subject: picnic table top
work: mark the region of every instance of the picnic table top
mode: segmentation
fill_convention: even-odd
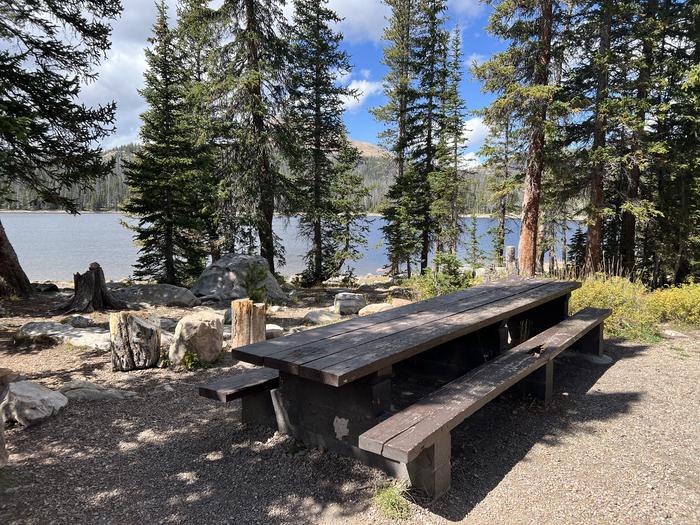
[[[383,369],[439,345],[521,313],[568,294],[581,285],[577,282],[536,279],[522,279],[489,283],[370,315],[319,327],[288,336],[233,349],[234,358],[247,362],[268,367],[333,386],[341,386]]]

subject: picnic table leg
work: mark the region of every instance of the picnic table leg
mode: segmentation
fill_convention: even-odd
[[[348,455],[367,454],[357,448],[359,435],[376,425],[381,415],[389,412],[391,403],[391,368],[387,368],[367,377],[340,387],[334,387],[283,372],[280,373],[280,386],[273,394],[273,401],[280,431],[291,435],[310,445],[318,446]]]
[[[247,395],[241,399],[241,418],[243,423],[249,425],[256,425],[276,428],[277,422],[273,405],[273,399],[271,391],[263,391]]]
[[[521,381],[521,387],[523,392],[543,401],[545,407],[549,406],[552,400],[553,394],[553,382],[554,360],[548,360],[546,364],[535,371]]]
[[[601,324],[582,337],[575,345],[575,349],[581,352],[595,355],[602,356],[604,347],[603,343],[604,339],[603,334],[603,324]]]
[[[406,472],[405,476],[410,482],[412,487],[425,491],[431,497],[438,498],[449,490],[451,482],[451,439],[450,432],[445,432],[439,436],[434,444],[422,451],[416,459],[406,465]]]

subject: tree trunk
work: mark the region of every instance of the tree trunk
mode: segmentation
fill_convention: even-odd
[[[257,342],[265,341],[266,337],[266,305],[263,303],[254,303],[249,299],[240,299],[232,302],[232,324],[234,332],[233,343],[233,349]]]
[[[610,32],[612,17],[610,0],[601,3],[601,16],[599,34],[598,68],[595,108],[594,134],[593,138],[592,153],[594,157],[600,156],[600,152],[606,145],[606,130],[607,122],[604,105],[608,95],[608,89],[609,77],[607,61],[610,53]],[[605,162],[601,160],[596,160],[592,168],[590,187],[590,212],[587,239],[587,246],[585,268],[586,273],[595,273],[601,270],[603,265],[603,231],[602,210],[604,206],[604,178]]]
[[[20,264],[16,254],[6,234],[2,224],[0,221],[0,294],[1,296],[5,285],[10,292],[22,296],[26,296],[32,293],[32,287],[30,282],[23,270]]]
[[[113,371],[126,371],[149,368],[157,365],[160,357],[160,329],[155,322],[138,317],[132,312],[121,312],[119,313],[111,314],[109,323],[110,329]]]
[[[535,274],[536,266],[538,219],[541,194],[541,181],[544,164],[544,155],[545,137],[544,128],[547,112],[547,103],[539,103],[539,107],[535,111],[528,149],[528,162],[525,177],[525,189],[523,199],[521,229],[518,250],[520,272],[527,277]],[[551,0],[547,0],[542,3],[542,9],[540,20],[539,48],[533,81],[534,85],[548,85],[553,19],[553,5]]]
[[[125,303],[112,297],[107,290],[104,274],[101,267],[96,261],[89,265],[89,270],[83,274],[78,273],[74,274],[74,295],[70,302],[64,307],[66,313],[77,312],[83,312],[88,313],[96,310],[117,309],[123,309],[127,307]]]

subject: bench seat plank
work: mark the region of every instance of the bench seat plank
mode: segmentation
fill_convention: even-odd
[[[437,346],[523,312],[560,297],[567,295],[580,286],[578,282],[551,282],[545,285],[511,296],[501,298],[488,304],[477,307],[425,324],[406,329],[355,347],[346,351],[334,352],[329,356],[311,361],[300,366],[299,375],[311,379],[338,386],[354,381],[375,371],[389,366]]]
[[[507,288],[518,287],[519,292],[546,284],[551,281],[540,279],[521,280],[511,287],[507,287],[504,292],[503,282],[486,284],[478,287],[470,288],[446,295],[394,308],[368,316],[355,318],[345,321],[311,329],[284,337],[236,348],[232,352],[234,358],[260,365],[268,365],[264,360],[274,358],[278,362],[286,360],[282,357],[296,351],[303,353],[306,347],[312,345],[333,346],[328,344],[328,339],[366,330],[371,334],[380,325],[391,326],[393,321],[409,316],[419,318],[421,314],[427,314],[466,300],[473,300],[492,293],[512,295]]]
[[[425,449],[431,445],[436,434],[451,430],[480,408],[528,375],[545,364],[603,322],[610,314],[609,310],[587,308],[515,347],[511,350],[450,383],[420,401],[370,429],[359,437],[360,448],[403,463],[411,462]],[[532,355],[531,351],[536,348],[541,349],[539,354]]]
[[[208,384],[198,385],[198,391],[201,396],[223,402],[229,402],[235,399],[252,394],[272,389],[277,387],[279,383],[279,371],[268,368],[259,368],[247,370],[239,374],[223,378]]]

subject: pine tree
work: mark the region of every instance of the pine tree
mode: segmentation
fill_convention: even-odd
[[[193,197],[198,204],[193,208],[200,222],[198,229],[201,233],[212,260],[217,260],[221,254],[221,241],[219,237],[219,198],[220,171],[217,165],[217,149],[215,141],[217,134],[216,122],[212,101],[214,54],[221,43],[214,23],[214,12],[209,6],[209,0],[179,0],[176,42],[183,69],[183,91],[184,95],[183,122],[191,136],[192,152],[187,176],[192,180],[195,193]]]
[[[174,284],[184,283],[201,272],[204,260],[201,243],[197,233],[197,217],[193,210],[196,193],[191,190],[197,186],[189,171],[192,154],[192,136],[187,126],[183,82],[183,68],[174,40],[174,31],[168,27],[167,6],[162,0],[157,6],[158,14],[150,41],[152,47],[146,49],[147,70],[145,74],[145,87],[139,91],[149,107],[141,116],[142,124],[140,135],[144,146],[136,153],[134,161],[126,164],[127,178],[132,194],[123,208],[125,212],[138,217],[138,224],[134,226],[135,238],[141,247],[135,269],[135,276],[155,279],[159,282]]]
[[[215,83],[216,111],[219,117],[218,140],[224,150],[221,168],[224,174],[222,206],[220,213],[220,225],[227,249],[250,252],[257,248],[268,263],[270,270],[274,273],[276,263],[284,261],[283,250],[273,230],[273,220],[276,207],[288,192],[288,183],[281,173],[277,154],[286,152],[291,141],[283,121],[279,118],[286,105],[287,68],[288,50],[284,37],[286,24],[280,3],[274,0],[225,0],[215,14],[223,42],[218,53]]]
[[[401,265],[405,263],[407,274],[411,275],[413,261],[419,246],[418,232],[413,225],[413,190],[415,186],[415,172],[408,162],[409,148],[413,141],[409,124],[409,118],[417,95],[414,84],[415,75],[413,67],[416,24],[416,9],[412,0],[386,0],[386,4],[391,8],[391,15],[383,36],[388,45],[384,48],[383,63],[388,69],[384,82],[384,94],[387,100],[385,105],[371,111],[376,119],[386,126],[380,137],[381,141],[392,154],[396,167],[396,178],[386,193],[386,203],[381,211],[386,222],[382,229],[387,244],[391,273],[398,273]]]
[[[515,211],[516,201],[518,191],[522,186],[522,182],[525,165],[525,152],[526,140],[522,128],[519,128],[512,115],[506,114],[496,118],[492,117],[488,122],[489,128],[489,135],[479,153],[484,160],[484,166],[489,170],[489,181],[490,199],[494,205],[493,217],[497,221],[489,231],[492,240],[493,252],[493,260],[497,266],[504,266],[505,237],[508,232],[507,225],[507,218],[509,214]]]
[[[411,146],[411,160],[416,177],[412,190],[416,206],[412,213],[415,226],[420,235],[420,268],[422,274],[428,266],[428,260],[435,227],[431,213],[431,206],[433,198],[429,181],[430,174],[436,171],[438,159],[439,132],[444,118],[440,102],[445,86],[444,80],[446,73],[444,69],[448,35],[444,29],[446,6],[445,0],[422,0],[418,1],[416,38],[412,64],[417,80],[417,90],[420,96],[414,103],[409,114],[409,128],[412,139]]]
[[[341,20],[334,12],[326,7],[327,0],[294,0],[294,19],[290,31],[291,53],[290,98],[288,105],[287,118],[298,149],[291,163],[295,186],[299,196],[297,210],[300,214],[300,233],[311,240],[311,249],[306,256],[307,266],[305,281],[310,284],[319,284],[339,271],[337,252],[351,253],[352,249],[352,236],[346,235],[345,242],[338,243],[335,233],[340,230],[347,232],[353,226],[347,222],[348,214],[338,215],[335,205],[337,196],[345,200],[357,195],[357,190],[348,184],[362,182],[341,177],[355,166],[347,166],[354,159],[356,164],[360,154],[351,152],[343,119],[343,99],[356,94],[337,81],[338,77],[349,73],[351,68],[347,54],[339,48],[343,36],[330,27]],[[338,169],[337,158],[342,150],[344,154],[343,167]],[[351,203],[359,210],[361,199]]]
[[[529,141],[524,186],[521,229],[518,251],[520,270],[526,275],[534,275],[536,267],[537,242],[539,211],[542,188],[542,176],[545,166],[545,130],[547,114],[557,89],[550,82],[553,35],[558,25],[559,3],[552,0],[535,0],[524,2],[513,0],[494,1],[495,9],[488,28],[491,33],[509,42],[509,47],[474,69],[476,76],[482,80],[487,91],[498,93],[498,97],[486,111],[501,115],[506,107],[517,114],[529,129]]]
[[[439,140],[437,152],[439,169],[429,175],[430,190],[432,198],[431,211],[433,218],[438,251],[447,250],[456,256],[459,240],[463,232],[460,216],[466,212],[466,170],[462,159],[465,143],[464,123],[466,119],[466,107],[459,91],[462,75],[461,31],[458,26],[454,31],[450,44],[449,57],[445,54],[445,62],[442,67],[444,75],[444,84],[440,92],[440,99],[442,119],[439,130]]]
[[[97,78],[93,68],[100,63],[110,46],[111,22],[119,16],[122,8],[120,0],[55,2],[44,0],[2,2],[0,9],[0,39],[2,43],[0,54],[0,193],[0,203],[12,200],[11,188],[20,185],[31,192],[34,205],[42,203],[74,213],[78,211],[77,200],[71,196],[72,190],[90,188],[96,181],[110,172],[111,164],[103,161],[99,142],[113,131],[115,103],[93,107],[84,106],[77,100],[82,85]],[[0,223],[0,280],[16,294],[25,295],[31,293],[31,286]],[[64,33],[72,35],[70,40],[63,40],[60,36]]]

